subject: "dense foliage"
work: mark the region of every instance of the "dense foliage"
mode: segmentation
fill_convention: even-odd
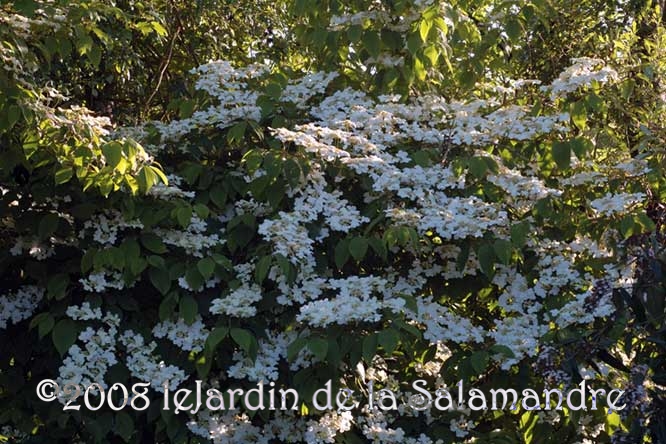
[[[0,5],[0,243],[0,442],[244,443],[605,443],[666,443],[666,292],[664,287],[665,147],[666,63],[663,9],[658,1],[366,1],[44,1],[20,0]],[[416,379],[425,379],[431,392],[440,387],[495,388],[573,388],[584,379],[595,388],[626,390],[624,410],[477,410],[466,406],[450,411],[409,409]],[[212,410],[204,404],[198,412],[163,410],[164,386],[194,390],[198,379],[206,389],[255,388],[258,383],[296,389],[301,397],[295,410]],[[149,409],[62,410],[67,401],[47,403],[36,398],[36,386],[43,378],[80,384],[151,383]],[[388,398],[350,410],[315,408],[310,399],[327,381],[366,397],[369,384],[395,392],[397,410]]]

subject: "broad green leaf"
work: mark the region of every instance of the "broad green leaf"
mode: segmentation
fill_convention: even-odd
[[[571,146],[566,142],[554,142],[552,148],[552,152],[553,158],[560,169],[565,169],[569,168],[570,164],[571,154]]]
[[[42,217],[39,224],[38,231],[39,236],[41,239],[45,239],[52,235],[57,230],[59,222],[59,216],[54,213],[49,213]]]
[[[149,271],[149,277],[151,282],[156,289],[163,295],[167,294],[171,286],[171,282],[170,277],[168,271],[161,268],[151,268]]]
[[[483,373],[486,369],[488,365],[489,361],[489,356],[488,352],[484,351],[476,351],[470,356],[470,360],[472,367],[477,374]]]
[[[505,240],[501,239],[497,239],[493,244],[493,248],[497,257],[503,265],[507,265],[510,263],[513,250],[512,242]]]
[[[230,331],[230,335],[233,340],[247,353],[251,350],[253,335],[247,330],[239,328],[232,328]]]
[[[386,329],[377,333],[378,341],[379,345],[381,345],[387,354],[391,354],[396,348],[399,342],[400,336],[398,332],[393,329]]]
[[[328,350],[329,345],[327,340],[323,338],[319,338],[315,337],[308,340],[308,347],[314,355],[314,356],[320,360],[325,360],[326,356],[327,356]]]
[[[362,41],[364,46],[367,50],[371,57],[378,57],[381,51],[381,41],[379,35],[376,31],[372,30],[368,30],[363,34]]]
[[[52,339],[57,351],[59,352],[60,356],[64,356],[72,345],[75,343],[78,335],[78,330],[75,322],[70,319],[62,319],[56,323],[52,331]]]
[[[197,262],[197,268],[201,275],[206,280],[210,279],[213,275],[215,268],[215,263],[213,259],[209,258],[203,258]]]
[[[167,250],[166,246],[158,236],[152,233],[146,233],[140,236],[141,242],[144,247],[150,251],[157,254],[164,254]]]
[[[362,260],[366,254],[368,247],[368,240],[363,237],[354,237],[349,243],[349,251],[353,258],[358,261]]]
[[[206,340],[205,345],[206,349],[211,355],[215,350],[219,343],[227,337],[229,330],[227,327],[216,327],[211,331]]]
[[[179,303],[179,312],[181,316],[187,324],[193,324],[198,314],[198,305],[195,299],[190,295],[181,296]]]

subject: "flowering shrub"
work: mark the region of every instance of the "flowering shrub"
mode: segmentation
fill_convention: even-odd
[[[13,442],[83,442],[344,443],[555,442],[664,442],[666,435],[658,424],[664,413],[664,301],[660,229],[663,174],[660,130],[644,127],[638,154],[619,142],[622,99],[629,100],[637,80],[630,77],[636,66],[629,53],[608,61],[581,55],[549,79],[506,80],[504,67],[487,73],[487,82],[456,77],[440,91],[435,87],[469,41],[482,44],[488,33],[469,24],[462,7],[417,1],[358,11],[332,8],[318,16],[302,0],[294,5],[304,21],[295,25],[295,34],[324,53],[319,58],[304,49],[314,69],[302,70],[270,63],[209,62],[191,70],[196,98],[181,117],[114,127],[80,107],[56,107],[20,68],[1,75],[4,83],[31,85],[1,102],[3,109],[29,110],[30,117],[17,117],[0,132],[9,147],[2,166],[3,293],[0,297],[0,412],[0,435]],[[454,392],[459,381],[478,389],[571,389],[586,379],[594,388],[626,390],[622,411],[561,409],[489,411],[465,405],[449,410],[408,408],[409,402],[422,402],[411,383],[419,379]],[[66,396],[49,405],[35,398],[37,382],[46,378],[81,384],[149,383],[150,409],[64,411]],[[197,380],[226,394],[218,401],[227,407],[235,401],[227,390],[267,386],[298,391],[295,409],[255,409],[236,398],[237,409],[162,409],[163,396],[183,387],[195,391]],[[395,394],[350,410],[317,408],[311,396],[327,384],[367,395],[369,385]],[[488,30],[507,13],[507,33],[531,24],[531,15],[517,3],[507,11],[487,10]],[[6,44],[1,55],[20,67],[24,57]],[[657,101],[644,115],[663,117],[663,103]],[[636,35],[626,29],[617,51]]]

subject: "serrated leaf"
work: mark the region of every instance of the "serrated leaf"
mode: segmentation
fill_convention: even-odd
[[[65,183],[69,181],[73,176],[74,171],[73,168],[69,167],[65,167],[56,171],[55,176],[55,181],[56,185],[64,184]]]
[[[121,144],[117,142],[110,142],[104,145],[103,145],[101,149],[106,161],[106,164],[114,168],[119,164],[123,157],[122,150],[123,149]]]

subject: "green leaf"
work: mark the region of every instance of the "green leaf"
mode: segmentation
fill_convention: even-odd
[[[61,357],[65,355],[69,349],[76,341],[78,334],[76,323],[72,320],[68,319],[61,319],[54,327],[52,331],[52,339],[55,346]]]
[[[163,37],[167,36],[168,32],[167,31],[163,26],[163,25],[156,21],[151,21],[150,23],[157,34]]]
[[[203,286],[205,282],[203,277],[196,267],[191,267],[187,269],[185,275],[185,279],[188,284],[192,290],[197,291]]]
[[[326,356],[327,356],[329,344],[327,339],[319,338],[315,337],[308,340],[308,347],[312,352],[317,359],[321,360],[325,360]]]
[[[51,314],[47,312],[41,313],[33,318],[30,323],[30,328],[38,327],[38,335],[40,340],[44,337],[51,332],[55,324],[55,320]]]
[[[571,149],[569,143],[565,142],[554,142],[552,148],[552,152],[553,158],[560,169],[566,169],[570,167]]]
[[[470,356],[470,360],[472,367],[477,374],[483,373],[486,369],[488,365],[489,361],[489,356],[488,352],[484,351],[476,351]]]
[[[149,277],[151,282],[156,289],[163,295],[167,294],[171,286],[171,280],[169,274],[169,272],[161,268],[151,268],[149,271]]]
[[[349,241],[345,239],[337,243],[335,250],[335,264],[338,269],[342,269],[345,264],[349,258],[350,253],[349,252]]]
[[[587,126],[586,121],[587,123],[587,113],[584,101],[581,100],[576,102],[571,105],[570,110],[571,117],[575,125],[581,130],[585,130]]]
[[[422,46],[423,42],[420,37],[421,36],[417,33],[413,33],[408,36],[407,41],[407,48],[409,52],[413,55],[415,55]]]
[[[188,325],[194,323],[195,320],[198,313],[198,305],[195,299],[190,295],[185,295],[180,298],[179,305],[179,312],[181,316],[185,321]]]
[[[512,242],[505,240],[501,239],[497,239],[493,244],[493,248],[497,257],[503,265],[507,265],[510,263],[513,250]]]
[[[468,160],[468,168],[470,172],[475,178],[480,179],[484,177],[488,169],[488,165],[482,158],[478,157],[473,157]]]
[[[167,297],[160,303],[158,311],[160,321],[165,321],[172,318],[178,304],[178,303],[174,297]]]
[[[223,209],[226,205],[227,193],[225,189],[222,185],[216,185],[209,191],[209,196],[210,198],[216,206]]]
[[[396,349],[399,342],[400,337],[399,333],[392,329],[387,329],[378,333],[378,339],[379,345],[381,345],[387,354],[391,354]]]
[[[378,342],[377,334],[372,333],[374,334],[370,334],[364,338],[362,346],[362,354],[363,358],[367,363],[371,363],[373,358],[376,353]]]
[[[255,267],[255,281],[260,284],[265,280],[272,264],[272,256],[266,255],[261,258],[257,263]]]
[[[366,254],[369,244],[367,239],[362,237],[354,237],[349,243],[349,251],[353,258],[358,261],[362,260]]]
[[[300,337],[295,340],[288,346],[287,353],[287,362],[293,362],[297,358],[300,352],[307,343],[307,339]]]
[[[247,330],[239,328],[232,328],[230,331],[230,335],[233,340],[247,353],[249,353],[252,345],[253,335]]]
[[[189,205],[180,207],[176,211],[176,218],[178,222],[183,228],[187,228],[190,224],[192,216],[192,209]]]
[[[121,144],[117,142],[110,142],[102,146],[102,152],[106,160],[106,164],[114,168],[119,164],[123,157],[122,152],[123,148]]]
[[[64,298],[66,294],[66,290],[69,283],[69,276],[66,274],[56,274],[49,278],[47,285],[48,298],[53,298],[57,300]]]
[[[228,335],[229,331],[228,327],[215,327],[208,336],[205,343],[205,347],[208,353],[212,354],[219,343]]]
[[[115,426],[113,429],[115,433],[122,438],[125,442],[129,442],[131,438],[135,431],[134,421],[130,415],[127,412],[121,411],[116,414],[115,419]]]
[[[495,260],[495,254],[493,246],[486,244],[479,248],[478,255],[481,270],[484,274],[490,278],[494,275],[495,270],[494,266]]]
[[[146,233],[141,235],[141,242],[144,247],[150,251],[157,254],[162,254],[167,252],[167,248],[160,238],[156,235],[152,233]]]
[[[55,176],[55,181],[56,185],[60,185],[65,183],[69,181],[73,176],[74,171],[73,168],[69,167],[65,167],[56,171]]]
[[[209,258],[204,258],[199,260],[197,264],[197,268],[200,273],[205,280],[209,280],[213,275],[215,268],[215,263],[213,259]]]
[[[422,42],[426,42],[431,28],[433,23],[431,20],[425,20],[425,19],[420,22],[419,27],[419,34],[421,38]]]
[[[530,230],[530,224],[526,221],[522,221],[522,222],[512,225],[511,230],[511,240],[513,244],[516,248],[521,248],[525,245],[527,240],[527,236]]]
[[[380,37],[378,33],[372,30],[368,30],[363,34],[362,41],[364,46],[367,50],[371,57],[378,57],[381,51],[381,42]]]
[[[52,235],[57,230],[59,222],[59,218],[57,214],[53,213],[48,213],[41,219],[39,225],[38,230],[38,234],[41,239],[45,239]]]

